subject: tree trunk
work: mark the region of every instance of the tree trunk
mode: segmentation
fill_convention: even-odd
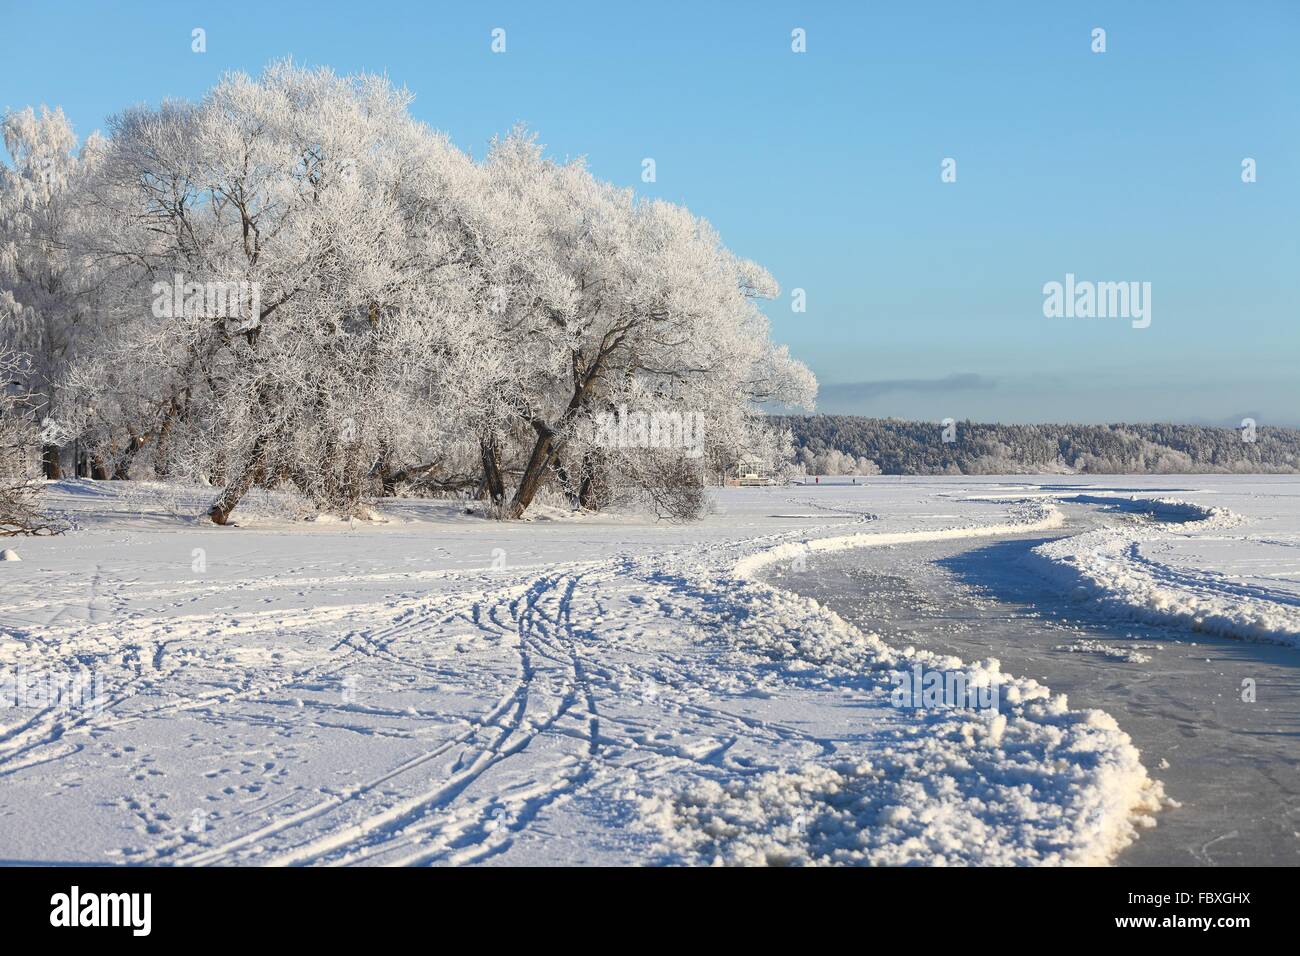
[[[397,486],[402,477],[395,468],[391,450],[386,441],[381,441],[379,459],[376,467],[372,472],[372,476],[378,475],[380,481],[382,497],[391,497],[395,496]]]
[[[242,498],[250,489],[253,483],[253,468],[245,468],[236,480],[226,485],[221,494],[211,507],[208,514],[212,521],[219,525],[226,525],[232,512]]]
[[[609,505],[611,497],[607,471],[603,469],[600,462],[594,455],[584,456],[583,471],[578,494],[578,503],[581,508],[593,511],[600,511]]]
[[[228,482],[218,498],[210,508],[208,514],[212,521],[219,525],[226,525],[233,510],[252,487],[258,475],[265,473],[265,442],[259,438],[255,443],[252,456],[232,481]]]
[[[482,438],[480,442],[481,458],[485,489],[493,505],[499,508],[503,505],[505,497],[504,483],[501,472],[501,457],[499,444],[495,435]]]
[[[539,419],[533,419],[532,425],[538,436],[523,475],[507,512],[508,518],[515,519],[521,517],[541,487],[558,452],[555,441],[556,429]],[[607,351],[603,351],[585,371],[580,371],[578,354],[574,355],[574,389],[566,410],[558,422],[570,421],[590,398],[592,385],[600,374]]]
[[[91,470],[91,478],[97,481],[105,481],[110,479],[110,472],[107,466],[101,459],[96,458],[92,459]]]
[[[146,444],[147,439],[141,436],[132,428],[128,428],[130,438],[124,452],[117,462],[112,475],[112,480],[129,480],[130,467],[136,455]]]
[[[170,434],[180,410],[177,402],[173,400],[163,421],[158,430],[154,458],[154,469],[156,477],[164,479],[170,477],[170,463],[168,459]],[[133,447],[132,453],[140,449]],[[133,446],[135,443],[133,435]]]
[[[578,507],[580,503],[580,490],[574,487],[570,474],[565,466],[561,455],[557,452],[554,457],[553,466],[554,470],[563,490],[571,505]]]
[[[44,444],[42,450],[42,464],[44,475],[48,480],[58,480],[62,478],[62,472],[60,458],[60,450],[58,446],[50,444]]]
[[[538,436],[522,477],[507,511],[507,516],[512,519],[518,519],[532,502],[536,494],[541,487],[555,455],[554,431],[539,422],[535,426]]]

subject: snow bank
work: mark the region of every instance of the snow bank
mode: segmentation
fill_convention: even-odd
[[[973,664],[913,648],[897,651],[814,601],[780,591],[752,578],[759,569],[813,552],[942,539],[1018,533],[1060,526],[1062,516],[1050,502],[1018,507],[1010,523],[929,531],[850,535],[783,544],[742,558],[731,571],[694,584],[700,593],[716,595],[711,608],[721,624],[716,630],[739,649],[786,663],[791,674],[806,668],[810,680],[849,682],[862,690],[868,705],[880,708],[889,731],[858,760],[823,762],[646,797],[641,804],[644,822],[657,831],[672,861],[751,865],[954,865],[1104,864],[1129,843],[1164,802],[1163,787],[1148,776],[1129,737],[1103,711],[1071,711],[1066,699],[1035,681],[1004,675],[996,658]],[[919,664],[928,670],[962,674],[968,685],[999,688],[996,710],[889,709],[895,675]]]
[[[791,542],[761,551],[744,558],[735,565],[734,572],[738,578],[752,578],[761,570],[774,564],[796,562],[800,557],[815,553],[834,552],[866,547],[885,546],[942,540],[1024,533],[1061,527],[1065,518],[1051,502],[1026,502],[1013,510],[1011,522],[993,525],[967,525],[946,529],[894,532],[866,533],[810,539],[800,542]]]
[[[808,767],[795,772],[773,772],[725,784],[709,783],[674,797],[652,797],[645,805],[646,816],[665,834],[665,843],[685,862],[740,865],[1102,865],[1131,840],[1137,825],[1151,825],[1161,801],[1158,784],[1150,783],[1126,735],[1114,728],[1090,735],[1079,732],[1089,725],[1044,724],[1039,715],[1010,730],[1005,742],[941,732],[872,754],[869,760]],[[1105,718],[1097,710],[1083,720]],[[1036,723],[1044,729],[1036,735],[1028,729]],[[1042,749],[1053,735],[1059,742]]]
[[[1142,511],[1166,522],[1179,522],[1175,527],[1156,524],[1101,529],[1041,545],[1031,553],[1030,560],[1039,572],[1117,616],[1160,624],[1170,624],[1227,637],[1300,646],[1300,608],[1290,596],[1265,594],[1260,588],[1243,586],[1213,572],[1173,566],[1153,560],[1145,554],[1164,540],[1221,531],[1239,524],[1244,518],[1226,509],[1170,499],[1113,499],[1078,496],[1065,500],[1119,502],[1128,510]]]

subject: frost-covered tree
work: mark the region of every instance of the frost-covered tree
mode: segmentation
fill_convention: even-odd
[[[509,163],[519,183],[525,220],[534,226],[534,293],[519,304],[507,301],[497,317],[509,330],[526,382],[514,397],[515,415],[531,432],[522,471],[505,513],[520,517],[552,474],[561,475],[585,504],[600,485],[620,481],[652,491],[660,482],[703,481],[700,470],[660,449],[621,445],[617,453],[599,441],[595,417],[626,409],[663,416],[675,414],[701,420],[700,432],[709,449],[744,443],[757,402],[772,400],[808,406],[816,385],[807,369],[771,343],[766,321],[752,299],[776,293],[776,285],[764,271],[726,251],[710,226],[680,207],[664,202],[637,202],[630,192],[596,180],[580,163],[558,164],[544,159],[536,147],[516,134],[497,147],[488,164]]]
[[[94,322],[82,322],[75,354],[63,355],[57,381],[72,401],[69,425],[114,477],[148,474],[210,483],[219,489],[209,515],[223,525],[252,486],[293,486],[323,509],[355,515],[369,496],[395,493],[402,485],[477,490],[502,517],[522,517],[543,487],[552,483],[589,509],[633,497],[677,518],[700,512],[705,474],[718,461],[781,444],[757,409],[766,401],[807,406],[816,386],[809,371],[773,343],[755,300],[777,289],[764,270],[731,254],[708,224],[671,203],[645,202],[592,176],[580,162],[556,163],[521,129],[499,140],[479,163],[409,115],[410,95],[380,78],[301,69],[286,61],[255,78],[231,73],[197,103],[169,102],[122,112],[83,162],[65,223],[69,290],[93,279]],[[646,439],[612,441],[599,423],[628,410],[653,422]],[[12,231],[31,249],[45,230],[20,221]],[[53,123],[48,137],[70,158],[71,132]]]
[[[73,129],[61,110],[42,109],[39,114],[30,108],[4,114],[3,139],[13,165],[0,164],[0,343],[25,356],[22,387],[29,397],[29,413],[42,425],[44,474],[50,478],[62,477],[60,447],[73,437],[77,411],[64,388],[64,374],[83,343],[94,317],[98,277],[76,254],[75,236],[84,225],[79,193],[102,144],[93,136],[79,152]]]
[[[410,443],[434,410],[427,400],[428,369],[421,364],[450,304],[434,287],[446,284],[426,253],[437,246],[438,210],[420,205],[421,179],[436,178],[440,161],[459,158],[443,139],[413,121],[406,112],[409,95],[374,77],[346,78],[278,63],[257,80],[236,74],[225,78],[200,104],[131,110],[117,118],[94,200],[110,227],[97,251],[101,258],[137,273],[121,299],[121,327],[133,348],[121,353],[119,380],[130,380],[133,364],[156,366],[152,416],[138,430],[160,437],[169,430],[184,432],[182,467],[223,487],[209,514],[222,524],[253,484],[292,483],[323,507],[346,512],[356,509],[376,469],[390,466],[397,448]],[[225,284],[235,298],[214,309],[212,290]]]

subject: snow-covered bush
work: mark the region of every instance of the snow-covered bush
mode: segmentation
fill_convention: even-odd
[[[877,463],[865,457],[855,457],[838,449],[832,449],[819,453],[812,453],[806,447],[799,452],[799,459],[804,465],[807,473],[828,476],[857,475],[864,476],[879,475],[881,471]]]

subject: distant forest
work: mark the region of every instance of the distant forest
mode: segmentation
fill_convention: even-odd
[[[956,422],[945,428],[939,423],[836,415],[780,416],[776,420],[790,429],[797,467],[811,474],[994,474],[1039,473],[1161,474],[1174,473],[1291,473],[1300,471],[1300,429],[1265,426],[1249,429],[1167,424],[1059,425],[1009,425]]]

